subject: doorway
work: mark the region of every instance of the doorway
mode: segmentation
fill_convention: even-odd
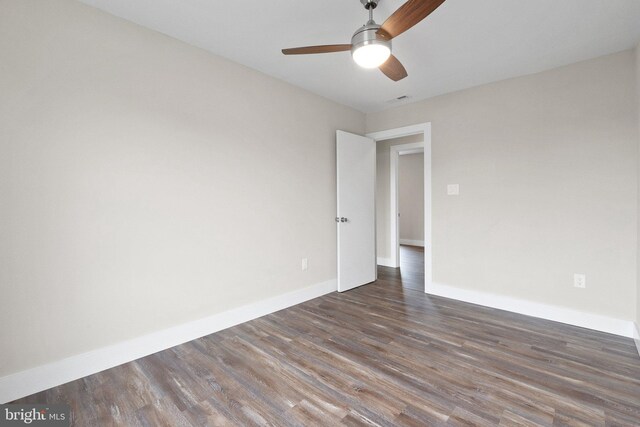
[[[431,225],[431,130],[430,122],[418,125],[371,133],[366,136],[375,139],[377,147],[376,194],[377,265],[397,270],[397,272],[389,270],[389,274],[403,275],[403,281],[408,287],[425,291],[430,288],[432,276]],[[419,163],[417,158],[421,158],[422,185],[413,186],[422,189],[422,212],[417,213],[423,220],[416,224],[416,212],[406,213],[414,216],[411,226],[413,231],[402,232],[401,225],[403,218],[400,206],[401,190],[406,190],[406,185],[401,182],[403,176],[416,174],[415,170],[406,174],[400,174],[404,163]]]
[[[398,189],[397,193],[398,219],[399,266],[403,287],[424,290],[424,157],[424,148],[414,149],[402,149],[403,145],[394,146],[399,152],[397,174]],[[418,136],[422,139],[422,135]]]

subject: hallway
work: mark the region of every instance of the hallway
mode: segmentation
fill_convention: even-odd
[[[378,266],[378,280],[385,280],[409,289],[424,291],[425,276],[424,257],[424,248],[415,246],[400,245],[400,268],[395,268]]]

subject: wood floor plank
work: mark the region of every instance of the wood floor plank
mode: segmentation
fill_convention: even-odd
[[[640,426],[640,360],[632,339],[424,294],[423,249],[402,246],[400,270],[380,266],[377,282],[343,293],[333,293],[290,308],[19,400],[25,403],[70,403],[74,426],[308,426],[313,425],[396,426]]]

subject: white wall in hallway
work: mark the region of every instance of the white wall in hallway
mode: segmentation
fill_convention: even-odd
[[[419,153],[400,155],[398,162],[398,189],[399,223],[399,232],[400,242],[410,244],[418,245],[418,242],[424,242],[424,153]]]
[[[376,173],[376,220],[377,242],[377,257],[387,259],[391,258],[390,245],[391,238],[390,219],[390,147],[394,145],[408,144],[417,142],[421,142],[425,139],[423,135],[412,135],[406,137],[391,139],[377,142],[376,146],[377,150],[376,155],[377,168]]]

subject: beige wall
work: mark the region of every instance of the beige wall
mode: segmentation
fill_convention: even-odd
[[[0,4],[0,218],[0,341],[3,345],[0,376],[335,278],[335,129],[364,133],[365,115],[177,41],[68,0],[3,0]],[[367,132],[429,121],[433,122],[434,280],[446,284],[504,294],[629,319],[636,315],[636,293],[638,128],[635,95],[627,89],[634,84],[634,54],[630,51],[538,74],[476,88],[367,116]],[[378,145],[378,256],[388,257],[389,143]],[[587,290],[574,289],[571,282],[574,271],[587,273]],[[461,196],[447,199],[446,183],[461,183]],[[302,257],[309,258],[309,271],[299,270]]]
[[[433,278],[437,283],[520,298],[630,320],[635,317],[636,293],[638,126],[635,104],[635,71],[633,50],[612,55],[537,74],[486,85],[377,113],[367,115],[367,131],[371,132],[432,121],[433,213]],[[587,289],[573,288],[573,273],[586,273]],[[460,184],[460,197],[447,197],[445,186],[450,183]]]
[[[399,235],[400,239],[419,241],[424,241],[424,153],[416,153],[414,154],[399,155],[398,164],[398,187]]]
[[[231,62],[72,1],[3,0],[0,4],[0,205],[0,344],[0,376],[332,279],[336,278],[335,201],[335,129],[364,132],[364,115]],[[300,271],[302,257],[309,258],[309,271]]]
[[[391,238],[390,217],[391,213],[390,202],[390,147],[394,145],[408,144],[423,141],[423,135],[414,135],[405,137],[386,140],[377,143],[376,158],[377,165],[376,174],[376,229],[377,251],[377,257],[387,259],[391,258],[391,251],[390,246]]]
[[[635,51],[636,55],[636,92],[637,96],[636,100],[638,128],[639,135],[638,138],[639,149],[638,164],[638,189],[639,193],[638,200],[638,228],[637,269],[637,282],[636,297],[637,301],[636,310],[636,324],[637,328],[640,328],[640,45],[639,43]]]

